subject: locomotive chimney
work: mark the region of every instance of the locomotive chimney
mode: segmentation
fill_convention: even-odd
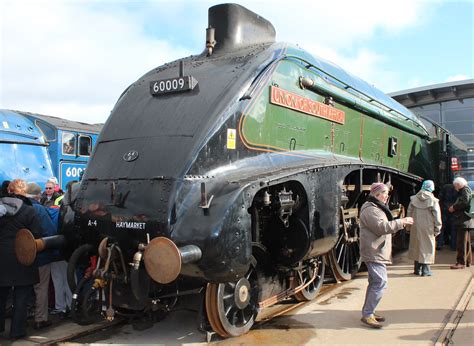
[[[262,43],[271,43],[275,42],[276,31],[272,24],[267,20],[255,13],[237,4],[221,4],[209,8],[208,28],[206,38],[206,52],[209,56],[213,52],[230,52],[244,47]]]

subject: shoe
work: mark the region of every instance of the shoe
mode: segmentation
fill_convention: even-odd
[[[43,321],[35,322],[34,325],[34,329],[39,330],[37,329],[42,329],[48,327],[52,325],[52,321],[48,320],[47,321]]]
[[[422,276],[433,276],[433,272],[429,271],[429,272],[422,273]]]
[[[57,314],[57,315],[60,320],[63,320],[67,318],[68,314],[68,312],[62,312],[62,311]]]
[[[451,269],[464,269],[465,266],[463,264],[457,263],[455,265],[451,265],[450,268]]]
[[[54,309],[50,311],[49,314],[54,315],[61,314],[59,313],[64,313],[64,311],[56,309]]]
[[[363,317],[361,318],[361,322],[367,325],[372,328],[379,329],[383,327],[383,325],[376,320],[374,316],[370,316],[368,317]]]
[[[472,264],[468,263],[467,262],[466,267],[470,267],[471,265]]]
[[[415,275],[421,276],[419,275],[421,275],[421,271],[416,271],[412,273]]]
[[[386,320],[384,316],[379,316],[381,315],[374,314],[373,316],[377,322],[385,322],[385,320]]]

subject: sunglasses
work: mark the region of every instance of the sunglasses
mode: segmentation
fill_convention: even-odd
[[[54,189],[52,187],[48,187],[44,188],[47,190]]]

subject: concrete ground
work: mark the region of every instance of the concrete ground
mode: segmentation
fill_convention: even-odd
[[[367,283],[367,273],[359,273],[356,279],[341,285],[336,289],[295,311],[273,319],[259,329],[252,331],[248,334],[235,339],[225,340],[222,344],[270,344],[274,343],[281,344],[315,345],[380,344],[388,345],[403,344],[431,345],[451,342],[458,345],[474,345],[474,310],[472,298],[474,267],[458,270],[452,270],[448,267],[455,262],[455,253],[446,248],[437,253],[436,264],[432,266],[434,277],[421,277],[413,275],[413,266],[405,253],[396,256],[393,265],[389,266],[389,285],[378,308],[378,313],[386,317],[385,327],[377,331],[367,327],[360,322],[360,311],[364,300]]]
[[[379,306],[377,312],[388,318],[384,328],[377,330],[368,328],[360,323],[360,310],[364,299],[368,276],[363,272],[351,281],[337,285],[311,302],[290,311],[267,322],[258,324],[247,334],[236,338],[222,339],[214,335],[211,344],[248,345],[262,344],[293,345],[313,345],[382,344],[386,345],[403,344],[430,345],[437,344],[474,345],[474,304],[472,298],[474,282],[473,278],[474,267],[458,270],[450,270],[449,266],[455,262],[455,253],[446,248],[436,254],[436,264],[432,266],[434,277],[419,277],[412,274],[414,268],[404,252],[396,256],[393,265],[389,266],[389,285]],[[174,313],[151,328],[143,331],[133,330],[130,325],[112,328],[109,332],[92,334],[95,329],[101,329],[103,324],[86,327],[79,326],[68,320],[40,332],[32,330],[28,339],[17,341],[12,345],[27,345],[59,342],[70,335],[78,335],[91,334],[87,339],[78,339],[79,342],[110,344],[205,344],[206,337],[196,330],[196,312],[183,309]],[[8,344],[7,340],[0,337],[1,345]]]

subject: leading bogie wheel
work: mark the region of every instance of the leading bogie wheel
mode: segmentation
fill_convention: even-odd
[[[250,269],[247,274],[236,282],[220,283],[208,283],[206,290],[205,304],[208,319],[213,330],[222,337],[237,336],[244,334],[250,330],[254,323],[258,311],[258,305],[259,289],[257,281],[257,273],[254,265],[251,265]]]

